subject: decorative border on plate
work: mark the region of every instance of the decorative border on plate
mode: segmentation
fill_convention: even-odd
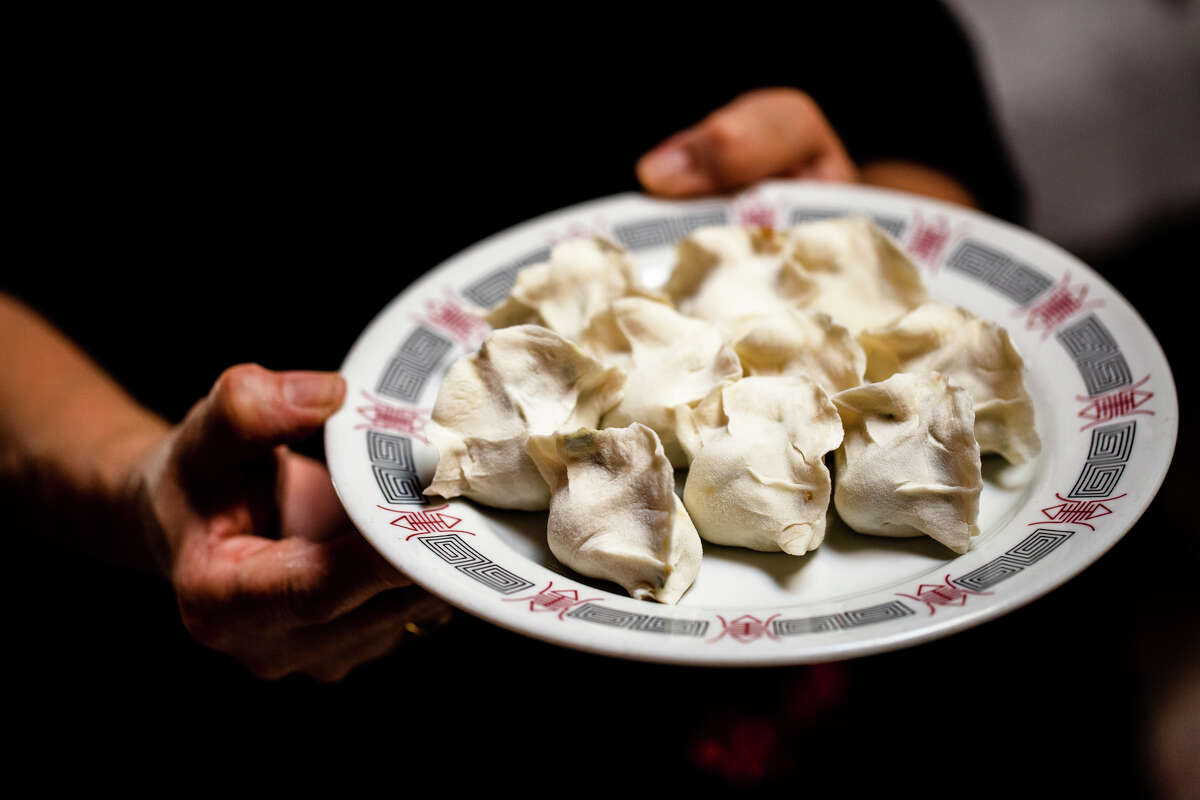
[[[857,213],[844,209],[817,209],[808,207],[792,208],[788,218],[789,225],[797,225],[802,223],[844,216],[848,214]],[[871,216],[872,220],[881,228],[897,239],[901,237],[908,226],[907,220],[902,217],[889,215],[876,214]]]
[[[1089,396],[1094,397],[1131,384],[1133,380],[1132,373],[1113,336],[1094,313],[1060,331],[1056,337],[1074,361],[1083,379]]]
[[[980,592],[990,588],[1031,566],[1055,550],[1074,534],[1074,531],[1045,528],[1040,527],[1002,555],[951,581],[964,589]]]
[[[839,613],[805,618],[777,619],[771,624],[772,632],[778,636],[786,636],[842,630],[894,620],[914,615],[915,611],[903,602],[896,600],[885,603]]]
[[[1080,475],[1068,497],[1073,498],[1094,498],[1109,496],[1120,481],[1132,452],[1137,426],[1136,421],[1130,420],[1122,423],[1093,429],[1088,455]]]
[[[1032,266],[1016,260],[1003,252],[975,240],[967,239],[960,243],[946,261],[946,266],[989,286],[1023,307],[1029,305],[1034,299],[1054,285],[1054,279]]]
[[[418,541],[449,565],[465,575],[502,594],[508,595],[534,586],[532,582],[504,568],[479,553],[455,533],[419,536]]]
[[[664,216],[617,224],[613,228],[613,235],[617,242],[629,249],[634,251],[673,244],[699,228],[707,226],[727,224],[730,218],[728,210],[723,206],[714,207],[693,210],[681,216]]]
[[[385,501],[392,504],[414,504],[426,505],[430,501],[423,494],[413,455],[411,440],[406,437],[390,435],[367,429],[366,434],[367,453],[376,482]]]
[[[703,636],[709,627],[708,620],[681,619],[628,612],[599,605],[593,602],[586,602],[568,612],[567,617],[593,623],[630,630],[635,630],[663,634],[697,637]]]
[[[516,276],[520,269],[533,264],[549,261],[550,248],[542,247],[482,276],[463,289],[461,294],[480,307],[490,308],[503,300],[508,294],[515,282]]]
[[[376,393],[408,403],[414,403],[418,401],[427,382],[433,375],[437,366],[453,347],[452,341],[423,325],[417,325],[405,338],[381,375],[376,387]]]

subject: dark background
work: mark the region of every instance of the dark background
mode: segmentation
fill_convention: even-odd
[[[634,187],[633,162],[649,147],[750,87],[796,84],[817,96],[857,160],[905,156],[958,174],[993,213],[1021,221],[1020,195],[963,37],[942,10],[915,6],[862,26],[853,9],[810,16],[802,29],[767,25],[680,37],[686,46],[631,60],[607,35],[526,37],[515,43],[468,32],[432,57],[403,40],[355,45],[334,35],[303,38],[264,28],[242,38],[231,25],[218,38],[165,36],[67,54],[68,46],[31,60],[41,81],[22,81],[21,165],[31,176],[14,219],[23,243],[2,284],[50,316],[149,406],[176,420],[229,364],[253,360],[272,368],[336,369],[366,322],[411,280],[465,246],[532,215]],[[678,791],[714,788],[896,790],[981,795],[1099,790],[1116,797],[1156,792],[1161,722],[1182,676],[1196,673],[1197,550],[1190,499],[1197,473],[1190,348],[1187,247],[1200,215],[1195,207],[1167,215],[1091,262],[1144,315],[1174,368],[1183,413],[1179,444],[1168,480],[1140,523],[1095,565],[1050,595],[988,624],[918,648],[812,668],[715,670],[645,665],[572,652],[516,636],[461,613],[450,627],[328,686],[299,677],[264,684],[228,658],[196,646],[180,625],[171,589],[160,580],[96,563],[24,536],[18,520],[5,525],[15,543],[10,723],[29,766],[46,762],[51,782],[140,784],[164,770],[184,785],[383,785],[398,793],[431,776],[443,787],[509,785],[563,796],[594,787],[640,793],[664,783]],[[900,92],[934,80],[937,96]],[[729,40],[759,44],[736,52],[720,47]]]

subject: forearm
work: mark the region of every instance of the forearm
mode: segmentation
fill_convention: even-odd
[[[79,349],[34,312],[10,298],[0,294],[0,336],[4,365],[0,373],[0,486],[6,514],[22,523],[23,533],[45,535],[69,547],[120,564],[148,570],[156,569],[152,546],[139,519],[133,480],[134,467],[165,434],[167,423],[140,406]]]

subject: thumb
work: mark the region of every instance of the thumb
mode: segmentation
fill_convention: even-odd
[[[738,188],[768,177],[786,175],[806,175],[831,180],[852,180],[856,171],[842,144],[815,102],[805,93],[790,89],[767,89],[746,93],[710,115],[699,124],[671,137],[642,158],[637,165],[639,180],[653,194],[675,197],[709,194]]]
[[[237,465],[261,457],[277,446],[299,441],[311,435],[341,406],[345,393],[345,381],[336,373],[296,371],[274,372],[254,364],[243,364],[228,369],[219,377],[208,396],[194,407],[182,424],[179,434],[180,452],[189,458],[203,461],[208,468]]]

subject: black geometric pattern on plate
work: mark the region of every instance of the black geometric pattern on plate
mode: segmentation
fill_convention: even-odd
[[[372,465],[372,471],[378,486],[386,501],[393,504],[428,504],[428,499],[422,493],[422,488],[419,480],[414,473],[389,467],[384,467],[377,465]]]
[[[550,248],[541,248],[488,273],[470,284],[461,291],[463,295],[477,305],[484,308],[491,308],[506,297],[514,284],[518,272],[523,268],[532,264],[549,261]]]
[[[1064,542],[1073,535],[1073,531],[1039,528],[1005,553],[964,575],[953,579],[953,583],[971,590],[986,590],[1037,562],[1056,549]]]
[[[886,231],[895,238],[900,238],[907,226],[906,222],[903,218],[876,215],[871,218],[878,226]]]
[[[892,601],[882,604],[840,613],[807,618],[777,619],[771,623],[773,633],[778,636],[786,636],[848,629],[913,615],[915,612],[901,601]]]
[[[1053,285],[1053,279],[1029,265],[1018,262],[1004,253],[972,240],[967,240],[960,244],[947,260],[947,266],[995,288],[1022,306],[1029,304],[1032,300]]]
[[[1075,362],[1084,380],[1089,396],[1095,396],[1132,383],[1131,371],[1115,340],[1095,314],[1090,314],[1083,319],[1059,331],[1055,336]]]
[[[839,209],[794,208],[789,217],[789,224],[796,225],[805,222],[844,216],[849,212]]]
[[[532,587],[533,583],[500,566],[478,553],[456,534],[432,535],[417,539],[433,553],[465,575],[502,594],[510,594]]]
[[[616,225],[613,229],[613,235],[620,244],[631,250],[637,250],[670,245],[676,243],[695,230],[707,226],[728,224],[728,213],[724,207],[716,206],[710,208],[696,209],[683,216],[661,217],[637,220]]]
[[[1073,498],[1106,498],[1115,490],[1131,454],[1136,432],[1136,421],[1129,421],[1093,429],[1087,460],[1079,477],[1068,497]]]
[[[417,402],[426,383],[433,374],[439,362],[452,349],[452,341],[422,325],[417,325],[403,341],[380,378],[376,391],[383,395],[409,403]]]
[[[706,620],[695,620],[679,619],[629,612],[598,605],[590,602],[581,605],[567,612],[566,616],[588,622],[625,629],[667,634],[699,637],[705,634],[710,623]]]
[[[829,209],[795,208],[791,212],[787,222],[791,225],[797,225],[802,223],[851,215],[852,212],[842,209]],[[899,238],[907,227],[907,222],[904,218],[885,215],[872,215],[871,217],[874,223],[894,237]]]
[[[406,437],[391,435],[368,430],[366,434],[368,457],[372,465],[372,471],[382,494],[387,502],[395,504],[407,503],[428,504],[429,500],[423,495],[413,456],[411,440]]]
[[[398,469],[415,472],[415,462],[413,456],[411,440],[405,437],[381,433],[373,430],[367,430],[367,438],[368,456],[371,463],[383,466],[390,466]]]

